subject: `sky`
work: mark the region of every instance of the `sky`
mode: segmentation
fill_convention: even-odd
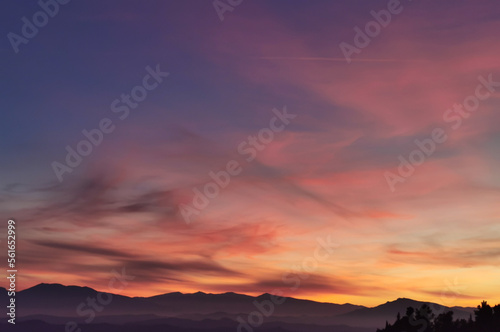
[[[500,172],[500,121],[499,4],[495,1],[390,1],[266,0],[221,1],[216,7],[212,0],[154,1],[62,1],[48,9],[53,15],[36,14],[43,9],[38,2],[5,0],[0,11],[1,44],[0,153],[0,217],[5,230],[9,219],[17,221],[18,289],[24,289],[43,282],[87,286],[106,292],[115,270],[131,276],[126,288],[114,292],[135,297],[171,292],[235,292],[255,295],[278,290],[289,296],[320,301],[374,306],[401,297],[437,302],[449,306],[475,306],[482,300],[500,303]],[[2,229],[0,260],[6,260],[5,233]],[[42,26],[30,31],[33,20]]]

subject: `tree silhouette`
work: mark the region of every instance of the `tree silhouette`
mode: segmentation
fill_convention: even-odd
[[[434,322],[434,330],[437,332],[443,332],[452,331],[454,327],[453,314],[452,310],[437,316]]]
[[[461,319],[454,320],[452,311],[439,314],[437,318],[428,305],[424,304],[419,308],[408,307],[405,316],[401,317],[399,313],[393,325],[386,322],[386,327],[383,329],[377,329],[377,332],[500,332],[500,303],[492,308],[485,300],[474,311],[474,321],[471,314],[469,320]]]
[[[485,301],[484,301],[479,305],[477,306],[477,310],[474,311],[475,315],[475,320],[478,327],[482,330],[486,332],[494,332],[493,319],[493,310],[489,304]]]

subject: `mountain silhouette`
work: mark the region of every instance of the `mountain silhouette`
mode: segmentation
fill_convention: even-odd
[[[231,314],[249,313],[255,310],[254,300],[260,302],[269,300],[271,294],[263,294],[257,297],[234,293],[210,294],[201,292],[186,294],[175,292],[149,297],[130,297],[111,294],[113,300],[106,307],[106,314],[110,315],[143,314],[154,314],[162,316],[175,316],[183,314],[210,314],[220,312]],[[19,303],[19,315],[23,316],[32,315],[75,316],[77,307],[89,298],[96,298],[99,292],[91,288],[75,286],[65,286],[58,284],[40,284],[31,288],[18,292],[16,296]],[[314,316],[343,314],[364,307],[347,304],[320,303],[314,301],[286,298],[286,302],[276,307],[274,315],[309,315]]]
[[[77,311],[78,306],[86,306],[88,299],[110,299],[85,327],[84,331],[114,331],[116,326],[126,324],[127,328],[119,331],[213,331],[235,331],[239,321],[248,319],[250,313],[259,312],[256,304],[270,303],[271,295],[266,293],[256,297],[232,292],[217,294],[199,292],[190,294],[176,292],[147,297],[130,297],[109,293],[102,293],[89,287],[69,286],[58,284],[41,284],[16,293],[17,321],[24,326],[23,330],[36,331],[54,331],[62,327],[69,321],[85,324],[86,316]],[[368,332],[384,325],[386,320],[393,320],[398,313],[404,313],[409,306],[417,307],[425,302],[402,298],[371,308],[349,304],[326,303],[286,297],[283,304],[273,306],[272,314],[266,316],[258,331],[309,332],[309,331]],[[434,309],[453,310],[456,317],[468,317],[474,308],[448,308],[429,303]],[[8,299],[6,289],[0,288],[0,304],[6,304]]]
[[[440,305],[436,303],[427,302],[423,302],[405,298],[400,298],[394,301],[389,301],[384,304],[371,308],[364,308],[353,311],[339,317],[339,321],[345,323],[351,323],[359,319],[363,319],[357,326],[383,326],[386,320],[392,321],[397,313],[404,314],[408,307],[420,307],[424,304],[426,304],[436,312],[454,311],[454,317],[466,319],[473,313],[474,308],[468,308],[448,307]]]

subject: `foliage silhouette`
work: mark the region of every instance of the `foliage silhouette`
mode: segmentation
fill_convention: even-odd
[[[387,321],[384,329],[377,329],[377,332],[500,332],[500,303],[492,308],[485,300],[474,311],[475,319],[469,318],[469,320],[461,319],[454,320],[452,310],[435,316],[428,304],[424,304],[419,308],[408,307],[405,316],[401,317],[399,313],[394,324],[389,324]]]

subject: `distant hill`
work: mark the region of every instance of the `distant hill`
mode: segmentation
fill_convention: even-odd
[[[104,299],[112,298],[111,302],[102,309],[84,330],[89,331],[114,331],[116,326],[126,324],[127,328],[119,331],[209,331],[216,332],[229,331],[234,332],[238,325],[238,318],[246,320],[251,312],[258,311],[254,304],[269,301],[271,294],[263,294],[256,297],[234,293],[212,294],[200,292],[192,294],[185,294],[177,292],[148,297],[130,297],[107,293],[100,293],[92,288],[54,284],[40,284],[31,288],[18,292],[16,297],[18,321],[26,330],[37,331],[50,331],[50,325],[54,330],[72,320],[82,325],[89,314],[82,314],[82,305],[88,309],[84,303],[100,296]],[[287,297],[283,304],[274,306],[273,314],[265,318],[260,331],[305,332],[325,332],[329,331],[346,332],[368,332],[384,325],[386,321],[393,322],[398,312],[403,316],[408,306],[419,307],[425,302],[402,298],[371,308],[349,304],[324,303]],[[435,311],[453,310],[456,318],[468,318],[474,308],[448,308],[432,303],[426,303]],[[0,287],[0,300],[7,302],[7,291]]]
[[[40,315],[49,315],[56,316],[73,317],[77,316],[77,307],[86,302],[88,298],[96,298],[99,292],[89,287],[69,286],[65,286],[58,284],[40,284],[31,288],[16,293],[16,302],[18,305],[17,316]],[[112,298],[111,304],[105,308],[108,315],[115,314],[128,314],[153,313],[162,312],[163,308],[153,302],[138,298],[132,298],[115,294],[111,294]]]
[[[256,297],[234,293],[214,294],[209,294],[200,292],[192,294],[172,293],[151,297],[146,299],[164,307],[169,307],[175,304],[175,308],[171,311],[184,314],[188,313],[209,314],[218,312],[233,313],[244,313],[256,310],[252,302],[256,301],[260,303],[270,299],[271,295],[266,293]],[[287,298],[283,304],[276,306],[275,315],[304,315],[317,316],[347,313],[365,307],[348,304],[341,305],[330,303],[322,303],[313,301],[291,298]]]
[[[390,322],[394,321],[399,312],[402,316],[406,313],[406,309],[409,307],[419,308],[424,304],[426,304],[437,314],[453,310],[455,318],[462,318],[467,319],[473,311],[473,308],[464,308],[458,309],[458,307],[447,307],[431,302],[423,302],[405,298],[400,298],[394,301],[391,301],[373,308],[362,308],[345,314],[338,318],[338,321],[348,324],[359,322],[358,326],[384,326],[386,320]]]
[[[270,295],[266,294],[256,297],[234,293],[210,294],[200,292],[192,294],[184,294],[176,292],[149,297],[129,297],[112,294],[112,302],[106,306],[106,315],[124,315],[153,314],[163,316],[174,316],[190,314],[210,314],[220,312],[228,314],[240,314],[255,311],[254,301],[262,302],[269,299]],[[76,308],[90,298],[96,298],[99,292],[88,287],[66,286],[58,284],[40,284],[31,288],[18,292],[17,297],[19,304],[19,316],[38,315],[45,315],[71,317],[76,316]],[[341,305],[288,298],[282,305],[276,306],[275,315],[305,315],[314,316],[342,314],[365,307],[348,304]]]

